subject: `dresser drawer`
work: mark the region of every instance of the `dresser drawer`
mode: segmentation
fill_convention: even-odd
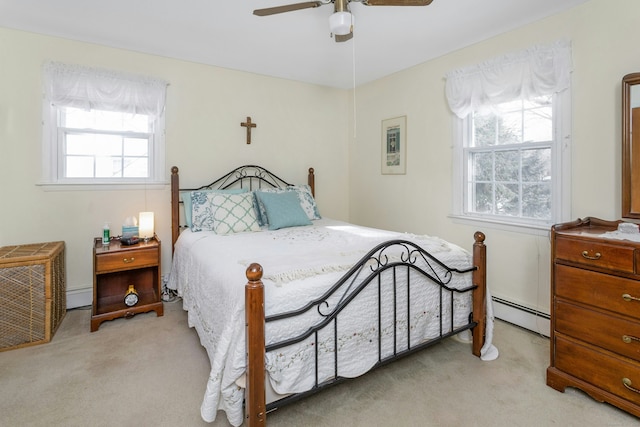
[[[555,339],[555,367],[564,372],[627,400],[635,404],[640,404],[640,392],[631,389],[640,389],[640,363],[620,357],[599,349],[556,334]]]
[[[624,315],[640,319],[640,282],[628,279],[563,265],[554,264],[554,295],[562,298],[597,307]],[[624,295],[632,298],[625,300]]]
[[[121,251],[111,254],[102,254],[96,257],[96,264],[95,269],[96,274],[120,270],[126,270],[149,266],[158,265],[158,252],[156,248],[152,248],[150,249],[144,249],[128,251]]]
[[[558,299],[555,304],[555,331],[606,349],[640,362],[640,323],[579,306]]]
[[[599,242],[568,238],[564,237],[558,237],[556,241],[556,259],[563,260],[588,266],[630,273],[635,273],[634,256],[634,248],[629,246],[607,244]]]

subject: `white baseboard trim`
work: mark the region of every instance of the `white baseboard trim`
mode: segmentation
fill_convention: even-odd
[[[503,299],[492,297],[493,303],[494,317],[498,319],[503,320],[545,336],[549,338],[550,332],[550,315]]]
[[[93,302],[93,290],[90,286],[90,288],[84,288],[72,290],[67,291],[66,297],[68,302],[66,303],[67,309],[71,309],[79,307],[91,306]]]

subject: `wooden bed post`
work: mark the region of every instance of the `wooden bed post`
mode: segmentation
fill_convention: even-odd
[[[247,350],[247,360],[245,402],[245,411],[248,427],[264,427],[266,423],[265,370],[265,333],[264,300],[264,286],[261,280],[263,273],[262,267],[258,263],[253,263],[246,270],[247,283],[245,287],[246,342]]]
[[[474,266],[478,268],[473,272],[473,284],[477,286],[473,293],[473,321],[477,322],[477,326],[473,329],[473,346],[472,351],[475,356],[480,357],[480,353],[481,349],[484,344],[486,324],[486,247],[484,243],[485,237],[484,233],[477,231],[474,235],[475,242],[473,246],[473,260]]]
[[[310,187],[312,195],[313,196],[315,197],[315,181],[314,168],[309,168],[308,173],[308,184]]]
[[[171,214],[172,222],[171,226],[172,228],[172,255],[174,252],[174,247],[179,235],[179,182],[178,167],[174,166],[171,169]]]

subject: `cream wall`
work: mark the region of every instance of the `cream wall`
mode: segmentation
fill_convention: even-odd
[[[47,60],[100,67],[154,76],[169,81],[166,112],[166,169],[168,183],[170,166],[180,167],[182,183],[186,186],[202,185],[242,164],[261,164],[292,183],[306,183],[308,166],[316,169],[317,200],[322,214],[339,219],[348,219],[347,156],[347,95],[344,91],[116,49],[0,28],[0,204],[0,246],[58,240],[65,240],[67,250],[67,286],[71,293],[90,289],[92,285],[92,238],[101,235],[103,222],[111,222],[113,233],[119,234],[123,219],[144,210],[155,211],[156,231],[163,243],[163,271],[168,273],[170,266],[170,195],[168,185],[158,189],[119,191],[49,191],[36,185],[41,177],[41,65]],[[258,126],[253,130],[251,146],[245,143],[246,130],[239,125],[249,115]]]
[[[493,295],[541,312],[549,313],[549,237],[493,229],[488,224],[462,225],[449,218],[455,190],[451,180],[453,118],[447,106],[444,93],[445,75],[449,70],[481,62],[508,52],[564,38],[571,39],[574,68],[572,79],[572,194],[570,219],[592,216],[616,220],[620,215],[621,134],[620,129],[620,81],[624,74],[640,71],[640,46],[637,42],[637,24],[640,13],[640,2],[633,0],[594,0],[569,11],[447,55],[356,89],[356,135],[350,141],[350,218],[352,222],[404,231],[437,235],[470,249],[473,242],[473,232],[479,229],[486,233],[489,257],[488,278]],[[390,176],[380,174],[381,119],[407,115],[408,158],[406,175]]]
[[[292,182],[306,182],[306,168],[313,166],[317,172],[317,197],[322,215],[371,226],[437,235],[470,249],[474,230],[485,231],[489,253],[488,274],[493,295],[544,313],[549,313],[549,244],[547,232],[539,236],[495,229],[486,224],[464,225],[449,219],[454,191],[451,182],[453,120],[444,96],[444,76],[449,70],[476,63],[511,51],[564,38],[572,40],[574,68],[573,78],[572,171],[571,219],[590,215],[612,220],[620,216],[620,80],[624,74],[640,70],[640,47],[634,42],[640,5],[636,0],[594,0],[574,9],[357,88],[354,97],[350,92],[142,54],[0,28],[0,232],[0,245],[62,240],[67,243],[68,289],[79,292],[91,287],[91,242],[100,232],[104,220],[113,223],[115,232],[124,218],[146,209],[156,213],[156,229],[163,242],[163,271],[170,271],[169,188],[123,191],[47,191],[36,185],[40,178],[41,126],[41,65],[46,59],[152,75],[169,81],[167,104],[167,174],[172,165],[180,166],[183,185],[195,185],[243,163],[261,163]],[[380,175],[381,119],[407,115],[408,151],[407,174],[398,176]],[[253,134],[253,144],[245,145],[245,130],[238,125],[249,114],[258,125]]]

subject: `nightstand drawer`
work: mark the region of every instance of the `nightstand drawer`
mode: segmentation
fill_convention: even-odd
[[[606,349],[640,362],[640,323],[583,307],[560,300],[555,303],[555,328],[557,332],[561,333]]]
[[[556,264],[554,268],[554,294],[559,297],[636,318],[640,318],[640,282],[633,280],[582,269]]]
[[[614,355],[598,348],[587,345],[556,334],[555,341],[556,362],[555,367],[566,373],[596,386],[601,389],[627,400],[635,404],[640,404],[640,363]]]
[[[151,249],[146,249],[123,251],[111,254],[102,254],[96,257],[96,274],[121,270],[128,270],[148,266],[158,265],[158,253],[157,249],[153,248]]]
[[[558,238],[556,242],[556,256],[558,260],[564,260],[589,266],[606,269],[631,273],[635,273],[634,258],[634,248],[629,246],[613,245],[577,239],[563,238]]]

